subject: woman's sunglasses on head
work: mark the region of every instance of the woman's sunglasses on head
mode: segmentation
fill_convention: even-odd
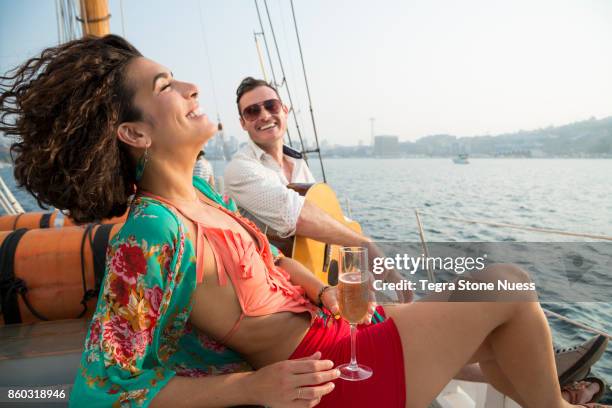
[[[282,104],[280,100],[276,99],[270,99],[259,103],[253,104],[248,106],[242,111],[242,115],[245,120],[249,121],[253,121],[258,118],[262,111],[262,107],[271,114],[278,114],[282,108]]]

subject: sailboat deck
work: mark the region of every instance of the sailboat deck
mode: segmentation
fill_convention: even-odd
[[[88,327],[88,321],[84,319],[69,320],[0,326],[0,384],[15,386],[35,386],[65,384],[72,384],[77,371]]]

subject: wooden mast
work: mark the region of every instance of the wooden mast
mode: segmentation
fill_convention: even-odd
[[[110,19],[111,15],[109,12],[107,0],[79,0],[81,13],[79,20],[81,22],[84,36],[90,35],[92,36],[101,37],[110,33]]]

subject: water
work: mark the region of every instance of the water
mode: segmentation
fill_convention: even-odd
[[[456,217],[558,229],[584,233],[612,236],[612,160],[560,159],[470,159],[470,165],[456,165],[449,159],[326,159],[324,164],[327,177],[345,208],[350,207],[353,218],[359,221],[367,234],[378,240],[419,241],[414,208],[437,214]],[[581,241],[581,239],[446,221],[429,215],[422,215],[426,238],[430,241],[518,241],[522,242]],[[608,332],[612,333],[612,303],[579,303],[562,305],[547,305],[550,309]],[[567,346],[591,337],[589,333],[570,325],[551,319],[556,344]],[[594,373],[612,383],[612,346],[594,368]],[[37,204],[21,191],[16,197],[27,210],[34,210]],[[13,183],[9,168],[3,168],[0,173],[8,185]],[[321,180],[318,162],[312,158],[310,162],[317,179]],[[212,162],[216,175],[222,175],[224,162]]]

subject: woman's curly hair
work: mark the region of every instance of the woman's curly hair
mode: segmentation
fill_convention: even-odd
[[[128,148],[116,138],[117,127],[124,122],[141,120],[142,114],[133,104],[134,91],[126,82],[126,68],[132,59],[142,56],[140,52],[123,38],[111,34],[101,38],[88,37],[46,49],[38,56],[0,77],[0,131],[16,138],[10,149],[14,164],[14,174],[18,184],[32,194],[41,206],[50,205],[68,212],[76,222],[89,222],[126,213],[129,195],[134,193],[134,161],[130,157]]]

